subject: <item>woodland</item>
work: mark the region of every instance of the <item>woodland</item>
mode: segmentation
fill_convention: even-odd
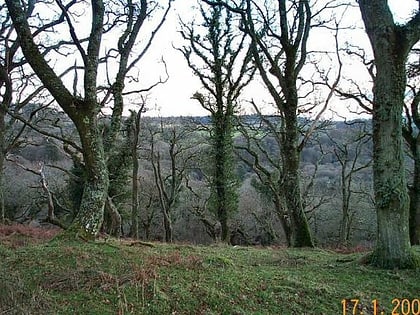
[[[420,265],[420,259],[414,247],[420,243],[420,152],[419,79],[420,1],[412,0],[415,10],[402,22],[397,22],[386,0],[326,1],[294,0],[268,1],[202,0],[193,2],[134,0],[41,0],[37,1],[7,0],[0,7],[0,171],[0,219],[4,224],[19,223],[34,226],[59,226],[62,230],[58,238],[83,242],[105,237],[137,239],[142,242],[276,246],[299,248],[360,246],[370,250],[362,259],[363,263],[386,269],[417,269]],[[178,15],[179,43],[173,46],[174,54],[180,54],[202,87],[190,95],[208,114],[201,117],[149,117],[148,93],[168,81],[170,65],[163,60],[155,66],[162,75],[157,78],[141,71],[143,59],[151,53],[154,41],[177,6],[191,6],[195,18]],[[310,43],[317,29],[327,33],[332,49],[313,49]],[[346,119],[337,111],[333,119],[325,118],[339,104],[354,104],[357,118]],[[341,35],[361,31],[368,45],[363,47],[339,40]],[[265,91],[264,101],[249,96],[257,85]],[[365,72],[367,80],[347,72],[356,65]],[[360,26],[348,20],[349,13],[358,15]]]

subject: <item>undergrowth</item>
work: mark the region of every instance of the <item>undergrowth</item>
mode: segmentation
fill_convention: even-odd
[[[385,271],[361,265],[357,262],[366,253],[360,252],[342,254],[331,250],[313,249],[260,248],[246,247],[171,245],[154,243],[153,247],[130,241],[111,240],[86,243],[54,240],[34,243],[28,241],[22,247],[10,246],[10,242],[0,242],[0,314],[231,314],[343,314],[342,301],[346,300],[349,315],[353,310],[352,299],[360,299],[358,309],[366,314],[373,314],[372,301],[376,299],[379,304],[378,315],[382,311],[391,315],[393,298],[405,298],[411,301],[420,298],[420,270],[404,270]],[[420,247],[416,249],[420,255]]]

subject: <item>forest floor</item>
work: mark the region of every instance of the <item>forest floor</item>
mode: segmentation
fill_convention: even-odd
[[[52,239],[59,231],[34,228],[0,226],[0,314],[219,314],[314,314],[341,315],[362,314],[369,315],[420,314],[420,270],[380,270],[362,265],[358,262],[367,253],[357,250],[344,253],[325,249],[304,249],[236,247],[222,245],[198,246],[177,244],[141,243],[130,240],[103,239],[95,242],[65,242]],[[420,247],[415,247],[416,251],[420,254]]]

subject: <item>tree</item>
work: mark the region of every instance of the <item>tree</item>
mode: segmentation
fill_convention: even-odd
[[[28,23],[26,18],[24,9],[19,1],[10,0],[6,2],[16,30],[22,50],[26,58],[45,86],[50,92],[61,107],[73,121],[78,131],[82,145],[84,158],[88,175],[88,180],[84,188],[82,201],[77,218],[74,224],[75,230],[82,232],[84,237],[94,237],[99,231],[103,218],[103,211],[109,183],[102,140],[98,126],[98,121],[97,117],[100,107],[97,100],[96,93],[97,72],[98,64],[100,43],[103,30],[104,7],[102,1],[92,1],[92,21],[87,52],[80,46],[80,51],[83,57],[83,61],[85,66],[84,89],[85,94],[84,98],[75,96],[66,88],[61,80],[47,62],[35,43]]]
[[[0,6],[0,19],[1,23],[0,32],[0,87],[1,91],[0,116],[0,223],[5,221],[4,193],[3,188],[3,173],[5,157],[12,149],[18,147],[24,134],[27,124],[23,124],[17,119],[8,115],[9,112],[17,113],[23,111],[24,107],[35,101],[37,97],[41,97],[43,90],[42,86],[37,85],[37,81],[33,74],[30,70],[25,59],[19,52],[20,47],[13,30],[13,26],[5,3]],[[27,10],[27,17],[31,14],[34,6],[29,6]],[[35,108],[29,116],[34,118],[36,110]]]
[[[162,213],[165,233],[165,242],[173,242],[173,212],[179,200],[180,193],[185,186],[184,184],[190,168],[190,161],[196,157],[196,153],[194,149],[197,145],[192,142],[188,143],[187,140],[191,133],[189,129],[179,129],[183,127],[172,126],[155,131],[150,130],[150,159],[153,171],[155,183],[158,193],[160,209]],[[165,162],[163,156],[160,154],[167,150],[169,161]]]
[[[146,48],[129,63],[128,59],[137,37],[139,29],[148,18],[157,4],[143,0],[138,3],[134,3],[130,0],[119,4],[118,8],[123,12],[124,17],[118,14],[119,10],[111,10],[112,3],[99,0],[92,0],[90,6],[92,16],[90,33],[87,38],[78,38],[73,18],[77,18],[77,12],[73,14],[71,10],[78,2],[73,0],[65,4],[60,1],[55,2],[62,13],[60,18],[67,22],[71,40],[63,42],[71,47],[75,47],[83,64],[82,68],[75,66],[75,80],[73,93],[69,91],[61,79],[47,62],[41,47],[35,43],[31,29],[25,14],[26,7],[18,0],[7,0],[7,4],[23,53],[34,71],[62,109],[73,122],[78,132],[83,154],[83,161],[86,179],[84,183],[82,199],[78,213],[69,231],[84,238],[92,238],[96,236],[103,222],[105,203],[108,199],[109,177],[103,137],[99,122],[101,110],[107,102],[110,95],[114,95],[114,110],[112,127],[107,139],[107,148],[111,148],[120,129],[120,119],[122,111],[121,96],[124,89],[124,79],[129,71],[141,58],[147,50]],[[107,88],[103,100],[99,102],[97,94],[100,89],[98,82],[98,75],[101,58],[100,49],[103,35],[109,33],[122,25],[126,23],[122,34],[119,38],[117,51],[120,56],[120,70],[111,89]],[[78,93],[77,70],[83,71],[83,94]],[[116,23],[106,24],[105,13],[111,14],[107,17]],[[145,47],[149,47],[156,32],[153,32]],[[106,61],[113,56],[108,53]],[[168,11],[162,17],[163,22]],[[168,1],[169,8],[172,1]],[[152,8],[147,6],[152,3]]]
[[[243,143],[239,143],[235,146],[238,151],[239,159],[254,171],[259,181],[258,190],[264,195],[268,196],[274,204],[274,211],[280,220],[286,239],[287,246],[292,246],[291,222],[287,210],[285,202],[285,196],[282,189],[283,176],[283,154],[278,153],[282,150],[281,134],[278,130],[282,127],[278,122],[277,117],[264,116],[259,112],[257,107],[254,107],[258,114],[257,118],[260,123],[256,123],[253,119],[248,123],[242,120],[239,124],[241,133],[243,137]]]
[[[415,14],[411,20],[402,25],[396,24],[386,0],[360,0],[359,5],[366,31],[370,41],[374,54],[376,73],[374,80],[373,119],[373,165],[375,204],[377,215],[378,232],[376,247],[368,259],[371,264],[384,268],[412,268],[419,264],[411,249],[409,237],[409,199],[404,169],[404,159],[402,137],[402,115],[406,85],[406,67],[407,57],[412,47],[420,39],[420,10]]]
[[[118,195],[121,187],[117,184],[119,182],[111,179],[123,179],[128,176],[121,178],[122,174],[128,175],[124,170],[124,162],[118,166],[113,162],[117,160],[122,161],[125,157],[129,159],[131,148],[121,148],[118,137],[121,136],[122,118],[124,106],[124,96],[134,94],[138,95],[149,91],[158,85],[166,82],[167,77],[164,79],[160,78],[154,83],[147,87],[139,89],[127,91],[125,87],[127,78],[138,80],[129,74],[130,72],[148,51],[157,33],[163,24],[170,9],[172,0],[169,0],[166,8],[160,20],[148,37],[144,36],[145,43],[138,53],[135,51],[140,48],[135,46],[143,27],[144,23],[160,5],[157,2],[142,0],[138,3],[128,0],[121,14],[117,13],[121,8],[122,3],[115,6],[110,5],[108,16],[115,16],[113,22],[109,21],[109,25],[116,24],[120,24],[119,20],[127,19],[123,25],[125,29],[121,34],[119,38],[116,50],[118,58],[118,70],[115,76],[115,81],[109,85],[105,98],[111,94],[113,97],[113,106],[112,115],[108,131],[104,138],[108,165],[108,170],[110,178],[109,201],[111,201],[114,195]],[[112,221],[119,225],[121,220],[118,207],[113,206],[113,203],[107,202]],[[111,48],[107,54],[107,59],[113,59],[114,50]],[[141,107],[144,107],[144,98],[141,97],[142,103]],[[135,163],[130,166],[136,167]],[[137,154],[132,159],[137,158]],[[107,60],[110,64],[112,61]],[[164,63],[166,71],[166,64]]]
[[[313,247],[314,244],[309,225],[303,209],[299,172],[300,152],[298,119],[299,111],[299,98],[298,87],[299,75],[306,61],[307,55],[307,45],[313,14],[309,2],[304,0],[298,1],[291,1],[265,2],[261,5],[251,0],[242,1],[240,6],[230,5],[228,1],[219,2],[204,0],[213,5],[222,5],[241,16],[241,30],[251,38],[250,47],[254,61],[261,77],[283,121],[281,133],[282,145],[283,180],[281,184],[285,203],[286,211],[290,216],[292,240],[290,245],[298,247],[306,246]]]
[[[55,204],[53,194],[50,189],[48,183],[45,172],[44,166],[45,166],[44,162],[38,162],[35,169],[24,165],[15,160],[8,155],[7,159],[26,171],[27,171],[39,177],[40,185],[45,196],[47,200],[47,204],[48,210],[46,221],[52,224],[54,224],[64,229],[66,228],[64,224],[56,217],[55,208]]]
[[[233,28],[235,21],[231,13],[220,6],[213,6],[208,9],[201,3],[200,10],[203,21],[204,35],[197,31],[197,27],[193,22],[191,25],[181,22],[181,35],[190,44],[179,49],[184,56],[189,66],[201,82],[207,95],[200,92],[195,93],[193,97],[210,113],[212,123],[210,133],[211,149],[211,195],[209,205],[210,211],[214,212],[221,225],[221,241],[228,242],[229,237],[229,226],[228,221],[231,214],[237,211],[237,189],[233,159],[233,118],[238,107],[238,98],[242,90],[251,80],[255,71],[254,67],[250,63],[250,53],[244,49],[245,41],[245,36],[234,32]]]
[[[340,241],[342,245],[347,245],[350,240],[350,235],[353,219],[355,213],[352,209],[352,197],[361,191],[355,189],[354,184],[354,177],[361,171],[371,166],[371,160],[361,163],[361,157],[364,150],[366,150],[366,145],[370,140],[370,136],[366,130],[366,124],[363,122],[357,121],[352,124],[358,125],[357,129],[351,131],[350,134],[342,135],[339,140],[333,139],[330,135],[328,136],[332,144],[334,145],[332,153],[340,165],[340,179],[341,201],[342,218],[341,218],[339,234],[340,236]]]
[[[409,99],[405,103],[405,120],[403,124],[403,136],[407,144],[414,163],[412,186],[409,186],[410,204],[409,226],[411,246],[420,244],[420,135],[417,130],[420,130],[420,117],[419,113],[420,97],[420,91],[418,87],[419,71],[419,64],[411,61],[408,65],[409,74],[408,75],[412,82],[408,84],[408,91]],[[413,50],[414,56],[419,53],[419,50]]]
[[[138,151],[139,143],[139,139],[141,127],[141,120],[142,114],[145,110],[145,100],[141,106],[141,108],[136,112],[132,110],[129,119],[129,135],[131,146],[132,172],[132,198],[131,223],[130,236],[134,238],[139,238],[139,180],[138,176],[139,170]]]

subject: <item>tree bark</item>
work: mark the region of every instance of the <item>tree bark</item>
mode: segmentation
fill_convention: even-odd
[[[282,196],[278,195],[274,197],[274,204],[276,211],[276,213],[279,219],[283,229],[284,235],[285,233],[286,243],[289,248],[290,247],[292,246],[292,231],[291,227],[290,220],[286,214],[285,210],[284,209],[283,204],[281,201],[281,197]],[[272,192],[275,193],[277,192]]]
[[[84,114],[82,119],[75,122],[83,148],[83,155],[87,178],[84,187],[80,207],[75,219],[68,233],[77,232],[81,237],[90,239],[95,237],[99,233],[104,217],[104,210],[106,199],[108,195],[109,180],[102,138],[98,125],[97,117],[95,114],[90,116]]]
[[[6,142],[5,135],[6,130],[5,117],[5,110],[2,108],[0,108],[0,223],[5,223],[6,217],[5,211],[4,188],[4,168],[5,154],[6,150],[5,147],[6,145],[5,140]],[[4,106],[4,104],[1,105]]]
[[[418,264],[411,249],[409,237],[409,198],[406,184],[402,132],[402,115],[406,82],[406,72],[405,65],[408,54],[411,48],[418,40],[420,29],[414,30],[394,24],[393,18],[386,0],[360,0],[359,5],[365,25],[374,53],[376,69],[376,76],[374,80],[373,133],[373,163],[375,203],[377,215],[377,240],[376,247],[370,258],[371,264],[384,268],[412,268]],[[420,20],[414,23],[420,24]]]
[[[418,136],[416,140],[416,151],[413,157],[414,159],[414,171],[413,186],[411,189],[410,194],[409,229],[410,238],[410,242],[412,246],[416,245],[420,245],[420,142],[420,136]]]
[[[137,239],[139,238],[139,180],[138,176],[139,168],[138,153],[138,149],[140,126],[141,115],[144,108],[144,104],[137,113],[131,112],[132,117],[131,132],[132,137],[131,146],[132,170],[132,204],[131,217],[132,223],[130,232],[130,236]]]
[[[345,162],[340,166],[342,167],[341,174],[341,182],[342,216],[340,227],[340,243],[345,246],[349,243],[350,229],[350,206],[349,185],[351,184],[346,181],[347,177],[345,173],[347,161],[343,161]]]
[[[47,197],[48,215],[47,221],[51,222],[56,222],[58,221],[55,215],[55,208],[54,203],[53,196],[50,190],[49,189],[47,180],[45,175],[43,162],[42,164],[41,162],[39,171],[39,175],[41,178],[41,186],[44,192]]]
[[[288,103],[288,107],[285,111],[285,131],[283,155],[283,185],[285,197],[284,197],[287,209],[287,212],[291,220],[291,245],[294,247],[314,247],[314,244],[309,225],[303,207],[301,194],[299,168],[300,156],[300,151],[298,147],[298,136],[297,113],[297,102],[295,107],[292,103]],[[296,101],[297,99],[297,92],[296,94]]]
[[[165,208],[163,212],[163,216],[165,235],[165,242],[172,243],[173,239],[173,230],[171,216],[170,212],[166,209]]]
[[[122,218],[116,206],[110,197],[108,195],[106,202],[106,207],[109,213],[111,218],[110,235],[111,235],[117,238],[121,237],[122,233]]]
[[[405,169],[402,142],[401,128],[403,101],[403,95],[405,87],[405,63],[397,60],[388,54],[376,57],[377,72],[374,97],[375,107],[373,113],[373,158],[374,186],[378,228],[377,246],[374,255],[374,263],[379,266],[392,268],[397,267],[402,267],[410,263],[411,255],[409,238],[408,215],[409,200],[405,176]]]
[[[214,192],[215,195],[213,200],[214,204],[214,209],[221,226],[221,242],[229,242],[229,214],[234,213],[237,209],[236,193],[234,187],[234,176],[231,168],[233,157],[233,151],[231,127],[231,123],[227,121],[231,119],[232,114],[219,111],[219,112],[212,114],[214,130],[213,140],[213,144],[212,148],[214,152],[213,158],[214,172],[212,180]]]
[[[414,123],[418,130],[420,126],[419,106],[420,94],[417,94],[411,105],[411,116],[403,128],[403,136],[411,152],[414,163],[413,178],[412,186],[409,185],[410,206],[409,211],[409,227],[410,241],[411,245],[420,245],[420,134],[417,134],[417,130],[412,127]]]
[[[7,133],[6,118],[7,110],[10,106],[12,101],[13,89],[12,81],[9,73],[10,67],[7,63],[9,63],[15,53],[8,51],[5,54],[9,56],[4,65],[0,65],[0,88],[4,89],[2,96],[2,100],[0,110],[0,222],[5,224],[5,211],[4,188],[4,162],[6,157],[8,144],[6,142],[6,131]]]

